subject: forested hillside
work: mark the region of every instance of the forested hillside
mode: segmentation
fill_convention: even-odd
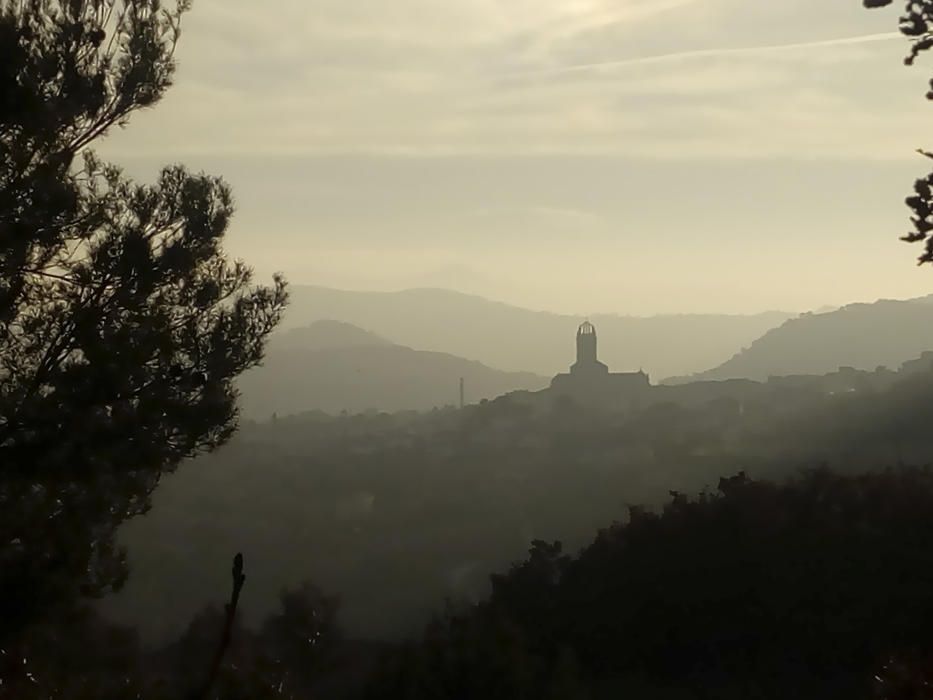
[[[752,478],[786,478],[802,469],[824,465],[850,473],[902,463],[923,464],[933,461],[933,443],[924,418],[933,407],[933,374],[908,375],[888,389],[832,395],[801,388],[777,386],[744,403],[726,397],[687,406],[661,402],[636,413],[612,413],[560,401],[547,406],[525,402],[520,393],[459,411],[335,416],[313,413],[245,426],[229,451],[199,459],[163,483],[152,512],[123,530],[139,578],[108,605],[159,638],[171,637],[196,609],[210,600],[223,580],[224,555],[232,546],[252,553],[254,573],[247,599],[255,616],[272,608],[279,588],[310,578],[324,589],[342,593],[341,619],[352,636],[395,638],[417,628],[446,596],[480,598],[487,589],[487,575],[521,556],[532,539],[562,540],[571,552],[588,541],[595,530],[623,516],[627,505],[663,503],[671,490],[690,493],[717,485],[719,478],[744,471]],[[169,595],[183,580],[186,596]]]
[[[722,365],[678,381],[742,378],[765,380],[770,376],[802,374],[824,374],[845,366],[870,371],[881,365],[896,370],[902,363],[933,349],[933,304],[927,297],[915,300],[899,301],[882,300],[871,304],[854,304],[826,313],[802,314],[769,331]]]
[[[473,403],[517,390],[537,390],[547,387],[549,379],[526,372],[506,372],[490,368],[480,363],[444,353],[423,351],[397,345],[349,324],[322,320],[304,328],[294,329],[272,339],[261,366],[247,372],[239,379],[243,416],[257,420],[314,410],[320,410],[336,414],[342,412],[423,410],[459,404],[459,382],[463,379],[465,401]]]

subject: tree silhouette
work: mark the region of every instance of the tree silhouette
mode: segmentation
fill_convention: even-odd
[[[911,52],[904,62],[908,65],[912,65],[916,59],[922,52],[933,48],[933,3],[929,0],[908,0],[900,20],[900,31],[911,40]],[[893,4],[895,0],[863,0],[864,6],[871,9],[886,7]],[[933,88],[927,97],[933,100]]]
[[[933,602],[929,594],[933,573],[931,508],[933,504],[933,472],[927,469],[894,469],[850,477],[815,469],[781,483],[752,480],[743,472],[719,481],[717,488],[692,497],[675,492],[661,512],[633,508],[627,520],[603,529],[577,556],[565,556],[559,543],[534,542],[526,560],[493,577],[490,597],[436,621],[422,640],[389,660],[371,698],[447,698],[546,697],[542,690],[567,682],[558,698],[595,697],[696,698],[868,698],[874,690],[884,700],[929,698],[930,654],[924,654]],[[562,662],[571,674],[557,674]]]
[[[933,263],[933,193],[933,174],[915,181],[913,195],[907,198],[906,203],[913,213],[911,219],[913,229],[901,238],[907,242],[925,242],[925,251],[919,258],[919,264]],[[912,66],[921,53],[933,48],[933,0],[908,0],[900,20],[900,30],[911,42],[910,52],[904,62]],[[862,0],[866,8],[881,8],[893,4],[894,0]],[[933,100],[933,79],[926,97]],[[920,154],[933,159],[933,153],[919,149]]]
[[[244,263],[227,259],[221,244],[234,209],[231,191],[221,179],[191,172],[177,165],[164,168],[154,185],[135,184],[88,148],[137,110],[153,106],[171,84],[182,16],[190,7],[190,0],[164,7],[160,0],[0,0],[0,277],[0,620],[0,644],[15,637],[26,623],[71,601],[75,593],[99,594],[118,586],[126,575],[124,556],[112,539],[116,527],[129,516],[144,511],[161,474],[184,458],[222,445],[237,425],[235,376],[261,360],[265,338],[278,322],[288,297],[283,279],[276,277],[271,287],[251,287],[251,271]]]

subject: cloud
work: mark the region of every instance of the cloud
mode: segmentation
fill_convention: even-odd
[[[788,7],[751,9],[739,0],[606,0],[356,0],[280,0],[274,10],[247,0],[201,0],[184,28],[177,84],[154,113],[137,116],[129,129],[112,137],[107,153],[182,158],[191,154],[381,154],[415,156],[563,153],[670,158],[771,158],[797,154],[802,157],[901,158],[922,142],[927,115],[922,97],[924,77],[899,65],[904,47],[891,34],[862,32],[839,39],[837,26],[863,29],[871,13],[843,14],[839,0],[826,0],[838,15],[791,0]],[[763,42],[777,32],[788,40]],[[737,34],[746,46],[734,47]]]
[[[541,75],[610,69],[618,69],[672,62],[696,61],[700,59],[767,54],[785,52],[797,52],[804,50],[856,45],[884,41],[899,40],[903,38],[898,32],[885,33],[842,38],[784,44],[733,48],[717,48],[685,51],[611,61],[569,65],[545,69],[537,73]]]

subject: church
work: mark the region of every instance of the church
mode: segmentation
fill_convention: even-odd
[[[550,394],[557,396],[565,396],[581,403],[593,402],[603,404],[638,404],[651,387],[648,375],[641,371],[628,373],[610,373],[608,366],[598,360],[597,351],[597,336],[595,327],[587,320],[578,329],[576,337],[576,361],[570,368],[569,373],[557,374],[550,383]]]

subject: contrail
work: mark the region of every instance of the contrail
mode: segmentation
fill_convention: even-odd
[[[580,72],[603,69],[611,69],[700,58],[787,51],[887,41],[902,38],[902,35],[896,32],[884,33],[797,43],[735,48],[706,49],[680,52],[618,60],[578,64],[535,71],[512,73],[514,77]]]

